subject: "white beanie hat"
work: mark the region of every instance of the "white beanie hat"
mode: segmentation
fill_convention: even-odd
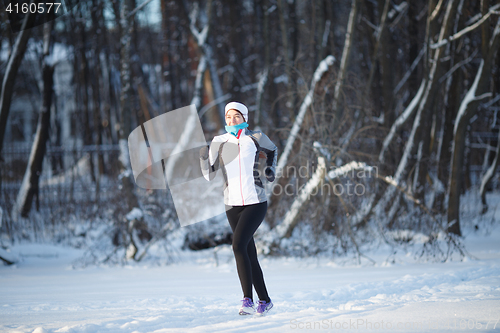
[[[237,102],[229,102],[225,107],[225,115],[226,115],[228,111],[234,109],[240,112],[243,116],[245,121],[248,122],[248,109],[244,104]]]

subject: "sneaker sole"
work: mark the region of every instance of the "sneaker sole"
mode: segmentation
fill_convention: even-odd
[[[251,312],[246,312],[242,310],[240,310],[239,313],[239,315],[252,315],[255,313]]]

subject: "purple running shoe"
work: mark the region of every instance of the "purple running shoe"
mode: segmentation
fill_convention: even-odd
[[[266,314],[273,306],[271,299],[268,304],[266,301],[260,300],[259,300],[256,312],[256,315],[262,316]]]
[[[251,298],[245,297],[242,301],[242,306],[239,311],[239,314],[242,315],[253,315],[255,312],[254,304]]]

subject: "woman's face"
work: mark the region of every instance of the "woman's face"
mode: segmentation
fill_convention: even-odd
[[[232,109],[226,113],[226,118],[225,116],[226,123],[228,126],[232,126],[240,124],[244,122],[244,119],[239,111]]]

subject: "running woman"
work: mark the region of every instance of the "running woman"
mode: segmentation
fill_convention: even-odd
[[[260,177],[259,164],[259,157],[266,159],[265,176],[268,182],[273,182],[275,178],[275,170],[277,158],[277,147],[265,134],[259,131],[252,131],[248,129],[248,109],[244,104],[237,102],[229,102],[225,108],[226,133],[214,137],[210,146],[200,149],[200,161],[203,174],[207,180],[212,180],[220,167],[224,180],[224,201],[226,208],[226,214],[233,233],[232,247],[236,262],[237,270],[243,293],[242,306],[239,311],[239,315],[264,315],[272,308],[273,304],[268,294],[264,281],[263,273],[259,264],[253,235],[264,219],[267,209],[267,197]],[[252,284],[259,298],[256,310],[253,303]]]

